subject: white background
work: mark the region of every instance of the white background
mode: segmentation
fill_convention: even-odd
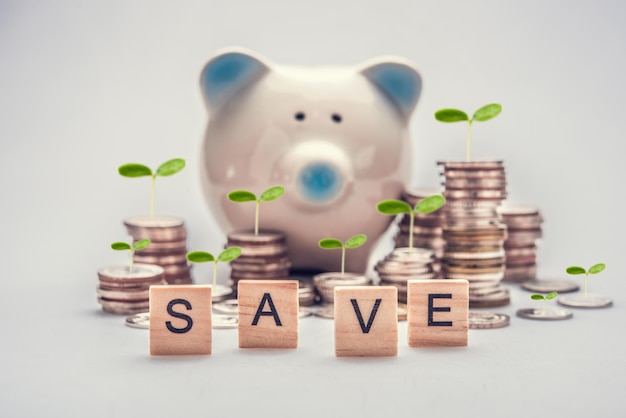
[[[339,416],[618,416],[624,414],[625,357],[622,259],[626,229],[623,222],[626,124],[624,117],[626,58],[625,4],[619,1],[329,1],[24,1],[0,0],[0,177],[3,288],[0,294],[3,333],[0,342],[0,416],[21,416]],[[406,347],[406,323],[400,323],[399,357],[392,359],[334,359],[332,322],[310,317],[301,321],[298,351],[238,351],[236,331],[215,331],[212,357],[150,358],[147,332],[123,327],[121,317],[102,314],[95,300],[96,268],[125,261],[122,255],[107,249],[111,242],[126,239],[122,218],[147,212],[149,181],[123,179],[116,173],[117,165],[133,161],[154,167],[172,157],[184,157],[189,166],[175,177],[157,180],[157,211],[185,218],[190,232],[188,248],[218,250],[224,241],[202,199],[199,177],[199,151],[207,117],[198,86],[199,70],[216,49],[234,45],[247,47],[278,63],[305,65],[353,65],[378,55],[396,54],[412,60],[423,76],[424,90],[411,124],[414,159],[413,185],[437,185],[436,159],[463,159],[465,126],[439,124],[431,115],[441,107],[457,107],[470,112],[489,102],[501,102],[504,110],[496,120],[474,126],[473,156],[505,159],[511,201],[539,206],[546,218],[539,271],[542,278],[563,278],[566,265],[606,262],[607,271],[591,279],[591,291],[613,297],[616,306],[607,310],[575,312],[574,320],[554,323],[527,322],[514,316],[517,308],[533,306],[526,293],[513,287],[513,305],[498,310],[513,316],[509,329],[470,332],[469,348],[420,350]],[[197,282],[208,283],[208,270],[196,268]]]

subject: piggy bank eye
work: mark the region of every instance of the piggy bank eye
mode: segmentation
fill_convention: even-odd
[[[340,123],[342,120],[342,116],[340,114],[334,113],[333,115],[332,113],[331,119],[336,123]]]
[[[303,121],[304,120],[306,116],[304,112],[297,112],[294,116],[296,120],[301,121]]]

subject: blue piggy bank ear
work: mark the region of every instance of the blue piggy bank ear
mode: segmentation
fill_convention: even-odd
[[[365,64],[360,68],[360,72],[382,92],[400,111],[407,120],[411,117],[420,95],[422,88],[422,80],[420,75],[412,65],[400,58],[391,57],[389,58],[382,58],[371,61]]]
[[[269,65],[249,51],[241,49],[230,49],[219,52],[207,62],[201,73],[200,80],[201,88],[207,105],[209,109],[213,109],[217,108],[227,101],[240,90],[254,82],[264,74],[269,71]]]

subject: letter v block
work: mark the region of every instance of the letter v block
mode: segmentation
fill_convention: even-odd
[[[334,299],[335,353],[336,357],[396,356],[398,347],[397,296],[397,288],[392,286],[342,286],[335,288]]]
[[[211,354],[212,348],[212,296],[211,287],[207,285],[152,285],[149,292],[150,326],[150,355],[188,355]]]
[[[469,283],[465,280],[408,280],[407,285],[407,300],[408,312],[407,316],[408,328],[408,344],[412,347],[468,346]]]
[[[298,340],[299,297],[298,292],[299,284],[298,280],[239,280],[238,287],[239,322],[238,328],[239,348],[298,348]]]

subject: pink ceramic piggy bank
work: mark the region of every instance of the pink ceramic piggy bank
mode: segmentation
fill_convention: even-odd
[[[411,154],[407,127],[421,92],[421,76],[405,59],[391,57],[375,59],[356,66],[300,67],[275,64],[249,51],[234,48],[219,52],[209,60],[202,71],[200,82],[209,115],[202,153],[203,187],[208,204],[225,232],[253,229],[255,204],[235,204],[227,199],[228,192],[238,189],[248,190],[258,195],[267,188],[276,185],[285,186],[285,195],[278,200],[260,204],[260,229],[283,231],[287,237],[290,257],[294,268],[336,271],[340,269],[341,252],[319,249],[318,240],[328,237],[344,240],[356,234],[367,234],[368,242],[362,247],[349,251],[346,257],[346,271],[361,273],[365,271],[369,254],[378,237],[385,231],[392,219],[377,212],[376,205],[381,200],[399,197],[409,177]]]

